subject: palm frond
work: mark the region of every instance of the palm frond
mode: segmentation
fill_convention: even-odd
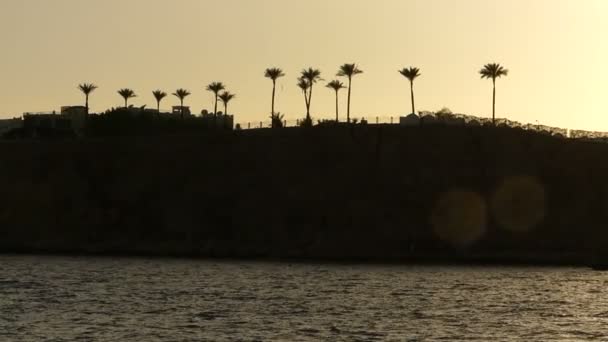
[[[405,77],[412,82],[417,78],[421,76],[420,71],[420,69],[415,67],[411,67],[407,68],[403,68],[402,70],[399,70],[399,73]]]
[[[279,78],[285,76],[285,73],[280,68],[272,67],[274,68],[269,68],[265,70],[265,77],[275,81]]]
[[[353,64],[344,64],[340,67],[338,73],[335,75],[341,77],[346,77],[350,78],[355,75],[363,73],[363,71],[359,69],[355,63],[351,63]]]
[[[152,92],[152,93],[156,100],[159,102],[167,96],[167,95],[168,94],[161,90],[156,90]]]
[[[227,104],[233,99],[237,96],[227,91],[225,91],[219,95],[220,100],[226,105]]]
[[[301,79],[307,80],[309,87],[318,82],[322,80],[321,76],[321,72],[319,69],[315,69],[311,67],[308,68],[301,71]]]
[[[123,98],[127,99],[137,97],[137,96],[133,90],[128,88],[123,88],[118,91],[118,94],[122,96]]]
[[[86,95],[88,95],[98,88],[99,87],[92,83],[81,83],[83,84],[79,84],[78,89]]]
[[[342,89],[346,88],[344,84],[341,81],[337,80],[332,80],[325,86],[328,88],[330,88],[336,91],[336,92]]]
[[[308,80],[302,77],[300,77],[299,79],[298,77],[298,81],[297,85],[302,91],[306,91],[310,86]]]
[[[497,63],[491,63],[484,65],[484,67],[479,71],[479,75],[480,73],[482,79],[486,78],[496,80],[494,79],[499,78],[503,76],[507,76],[509,71],[499,64]]]
[[[187,89],[179,88],[181,89],[177,89],[172,95],[176,96],[177,97],[181,100],[185,99],[188,96],[192,94]]]
[[[210,91],[217,95],[219,92],[225,89],[225,85],[221,82],[213,82],[207,86],[205,90]]]

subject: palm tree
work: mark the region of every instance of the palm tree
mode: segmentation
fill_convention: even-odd
[[[309,84],[307,80],[301,77],[297,79],[299,80],[298,81],[297,86],[302,90],[305,100],[305,104],[308,111],[309,104],[308,103],[308,94]]]
[[[173,95],[179,98],[180,102],[180,116],[183,121],[184,118],[184,108],[183,103],[185,98],[191,94],[188,90],[180,88],[181,89],[177,89]]]
[[[343,83],[338,80],[333,80],[326,85],[326,87],[333,89],[335,91],[336,99],[336,123],[339,122],[339,107],[338,96],[339,90],[344,89],[345,87]]]
[[[227,115],[228,115],[228,110],[227,112],[228,104],[229,102],[237,96],[227,91],[224,91],[223,93],[219,95],[220,100],[223,102],[224,106],[224,114]]]
[[[132,98],[137,97],[137,96],[134,91],[128,88],[123,88],[118,91],[118,94],[122,96],[124,98],[125,104],[125,108],[129,107],[128,106],[128,99]]]
[[[341,66],[336,76],[343,77],[348,77],[348,89],[347,110],[347,122],[351,123],[350,122],[350,107],[351,97],[352,81],[352,77],[363,72],[363,71],[359,69],[354,63],[352,64],[345,64]]]
[[[411,67],[407,68],[404,68],[398,72],[410,81],[411,99],[412,113],[415,114],[415,103],[414,98],[413,83],[416,78],[420,76],[421,76],[420,71],[420,69],[415,67]]]
[[[160,114],[160,103],[167,95],[168,94],[163,91],[160,90],[156,90],[152,92],[152,93],[155,98],[157,102],[157,110],[159,116]]]
[[[217,116],[217,107],[218,99],[220,91],[224,90],[225,89],[225,85],[221,82],[213,82],[207,86],[205,90],[213,92],[215,96],[214,115]]]
[[[496,79],[508,75],[508,70],[504,68],[504,67],[497,63],[491,63],[485,65],[479,72],[482,79],[487,78],[492,79],[493,85],[493,96],[492,119],[492,123],[495,124],[495,113],[496,91]]]
[[[283,77],[285,76],[284,72],[279,68],[274,67],[276,68],[269,68],[265,70],[265,77],[271,79],[273,83],[272,100],[271,111],[271,115],[275,114],[274,113],[275,103],[275,98],[276,82],[278,78]]]
[[[307,111],[306,120],[311,122],[310,111],[311,101],[312,95],[312,91],[314,84],[323,79],[320,77],[321,73],[319,69],[313,69],[311,66],[307,69],[302,70],[301,75],[301,79],[306,81],[308,85],[307,90],[308,90],[307,105]]]
[[[89,96],[94,90],[98,88],[95,84],[91,83],[84,83],[77,86],[80,90],[85,96],[85,102],[86,114],[90,113],[89,112]]]

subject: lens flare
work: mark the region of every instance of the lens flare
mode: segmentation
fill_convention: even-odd
[[[491,205],[493,217],[501,227],[507,230],[515,232],[526,232],[532,230],[541,223],[545,216],[545,193],[544,188],[535,178],[528,176],[519,176],[505,179],[496,191],[492,199]]]
[[[487,209],[485,201],[482,197],[473,191],[465,190],[453,190],[442,195],[437,202],[432,215],[431,221],[435,234],[441,239],[448,242],[457,247],[466,247],[478,241],[485,233],[487,221]]]

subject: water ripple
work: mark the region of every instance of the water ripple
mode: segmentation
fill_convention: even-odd
[[[582,269],[552,268],[433,267],[331,265],[201,261],[189,260],[78,258],[2,256],[0,265],[0,341],[50,340],[63,341],[117,341],[121,340],[164,341],[338,341],[515,340],[600,340],[608,338],[603,328],[608,324],[608,300],[601,295],[608,279],[604,273]]]

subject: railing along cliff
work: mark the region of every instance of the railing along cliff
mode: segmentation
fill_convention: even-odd
[[[574,130],[540,124],[524,123],[503,118],[496,118],[496,125],[530,130],[549,135],[558,137],[578,139],[608,140],[608,132],[580,130]],[[492,124],[491,118],[484,118],[471,115],[461,114],[446,114],[427,112],[421,112],[423,123],[430,124],[444,124],[456,126],[460,125],[475,126],[483,126]],[[400,125],[400,116],[361,116],[351,118],[351,123],[360,124],[364,119],[369,125],[380,124],[389,124]],[[259,121],[239,122],[237,129],[251,129],[270,128],[272,123],[270,120]],[[283,127],[296,127],[300,125],[302,119],[288,119],[283,121]],[[324,119],[322,120],[314,120],[315,125],[320,122],[331,121],[335,121],[330,119]],[[341,118],[339,122],[346,123],[345,118]]]

